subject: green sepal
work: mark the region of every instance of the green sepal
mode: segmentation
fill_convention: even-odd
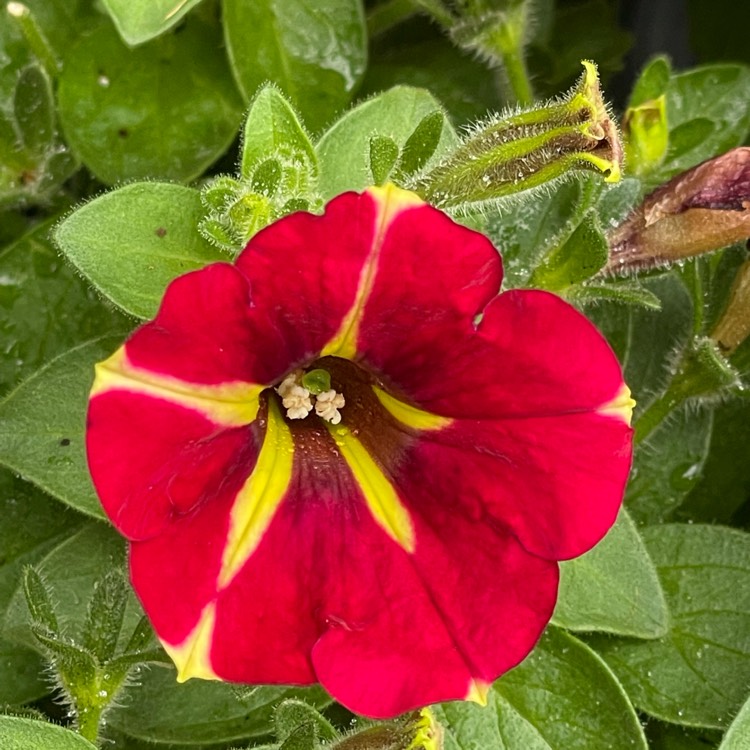
[[[147,617],[144,615],[139,620],[124,650],[125,653],[137,653],[144,652],[153,643],[154,637],[153,630]]]
[[[319,738],[325,742],[335,739],[338,733],[330,722],[316,709],[303,701],[295,699],[289,699],[281,702],[276,709],[274,716],[274,722],[277,740],[284,741],[296,734],[301,728],[308,727],[312,730],[310,733],[315,741]]]
[[[235,179],[229,176],[223,175],[214,178],[204,186],[201,192],[201,200],[208,210],[222,210],[233,200],[240,187],[240,183]]]
[[[661,309],[661,302],[658,296],[649,290],[641,286],[636,282],[627,282],[623,283],[598,283],[575,284],[565,291],[564,297],[572,303],[579,306],[604,302],[610,302],[657,311]]]
[[[89,651],[51,633],[41,626],[31,624],[31,631],[39,643],[43,646],[67,690],[73,695],[80,689],[84,689],[95,681],[98,667],[96,657]]]
[[[49,590],[39,573],[31,566],[24,568],[22,580],[23,589],[31,620],[32,625],[43,629],[52,635],[58,635],[60,630]]]
[[[586,214],[581,222],[562,244],[552,249],[533,272],[529,281],[531,286],[552,291],[560,291],[588,279],[598,272],[606,264],[608,257],[608,246],[595,211],[593,208]]]
[[[125,613],[128,590],[122,570],[116,569],[107,573],[95,583],[93,595],[90,599],[82,635],[84,647],[95,655],[99,662],[103,663],[112,658],[115,652]]]
[[[278,191],[282,181],[283,173],[282,166],[278,158],[270,157],[257,165],[253,171],[250,185],[253,191],[270,197]]]
[[[436,152],[445,124],[445,115],[439,110],[425,116],[420,122],[404,144],[398,164],[399,175],[406,176],[412,175],[422,170]]]
[[[318,743],[314,724],[303,724],[295,729],[284,741],[280,743],[278,750],[316,750]]]
[[[674,376],[665,392],[640,414],[636,422],[636,443],[641,442],[675,409],[690,401],[710,401],[741,385],[739,375],[726,358],[722,355],[716,342],[712,339],[698,336],[686,350]]]
[[[372,176],[373,185],[383,185],[389,178],[394,169],[399,156],[399,146],[391,137],[377,134],[371,137],[369,143],[369,169]]]

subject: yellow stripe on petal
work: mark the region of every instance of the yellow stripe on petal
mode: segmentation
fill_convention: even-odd
[[[624,383],[616,397],[611,401],[598,408],[597,413],[616,418],[621,420],[629,426],[631,425],[633,410],[636,404],[635,400],[632,399],[630,390]]]
[[[352,435],[348,428],[339,425],[329,427],[341,455],[348,465],[364,496],[368,506],[375,520],[391,538],[405,550],[411,553],[415,548],[414,528],[408,511],[404,506],[390,482],[359,440]]]
[[[489,692],[491,688],[491,684],[481,680],[472,679],[469,684],[469,688],[465,697],[465,700],[477,703],[483,706],[487,706]]]
[[[260,542],[289,486],[292,475],[294,445],[291,433],[281,414],[275,398],[269,398],[268,419],[265,437],[254,470],[238,494],[231,511],[230,526],[218,581],[220,589],[226,587],[254,552]]]
[[[188,382],[136,367],[128,360],[125,347],[121,347],[109,358],[95,366],[95,378],[91,393],[91,397],[113,390],[124,391],[152,396],[199,412],[219,425],[230,427],[246,425],[255,420],[259,405],[259,395],[265,386],[243,382],[233,382],[211,385]]]
[[[205,607],[198,623],[182,644],[175,646],[162,642],[163,647],[175,664],[178,672],[177,681],[184,682],[192,678],[212,680],[220,679],[213,670],[210,657],[215,621],[215,603],[211,603]]]
[[[363,265],[354,304],[346,315],[338,332],[322,350],[321,356],[337,356],[353,360],[357,351],[357,343],[362,316],[373,287],[377,272],[378,261],[384,238],[390,225],[398,214],[406,210],[426,204],[419,196],[389,183],[381,187],[372,187],[367,192],[376,202],[378,209],[372,247],[368,256]]]
[[[443,417],[421,410],[395,398],[380,388],[373,386],[373,390],[381,404],[396,420],[407,426],[417,430],[439,430],[451,424],[453,420],[449,418]]]

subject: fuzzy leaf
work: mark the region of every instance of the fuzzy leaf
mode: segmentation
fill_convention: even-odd
[[[103,514],[89,475],[85,455],[85,418],[89,392],[93,379],[93,366],[116,348],[121,337],[95,340],[74,348],[49,363],[8,395],[0,404],[0,463],[13,470],[67,504],[91,516],[102,518]]]
[[[170,34],[135,49],[128,49],[108,22],[100,24],[90,33],[81,36],[70,50],[59,82],[58,99],[60,117],[68,143],[84,164],[102,181],[109,184],[147,178],[188,182],[196,178],[227,149],[234,138],[242,116],[242,105],[223,56],[204,53],[220,46],[219,30],[192,16],[179,34]]]
[[[440,109],[440,104],[427,91],[399,86],[361,103],[338,120],[325,132],[316,146],[320,167],[319,191],[325,200],[348,190],[362,190],[370,184],[369,143],[374,135],[390,137],[401,149],[425,116]],[[440,142],[431,162],[455,148],[458,139],[451,125],[446,121],[443,126]]]
[[[160,35],[179,22],[188,11],[189,11],[202,0],[103,0],[103,4],[112,18],[119,32],[126,43],[130,45],[138,45]]]
[[[667,600],[671,622],[670,630],[664,638],[652,641],[594,638],[592,642],[622,681],[637,707],[663,720],[685,725],[722,728],[728,725],[745,700],[750,675],[750,535],[723,527],[673,524],[650,527],[644,530],[644,540],[657,568]]]
[[[604,539],[592,550],[579,558],[561,563],[560,592],[553,619],[555,624],[568,629],[586,632],[601,631],[641,638],[656,638],[666,633],[668,624],[667,607],[654,565],[634,524],[624,509],[617,522]]]
[[[178,276],[227,257],[201,236],[197,229],[203,210],[198,190],[168,183],[134,183],[96,198],[67,217],[55,230],[54,239],[68,258],[103,294],[127,313],[140,318],[154,318],[167,285]]]
[[[446,703],[434,710],[445,730],[445,750],[599,750],[646,750],[646,741],[637,717],[622,688],[605,664],[583,642],[551,627],[546,633],[534,651],[523,663],[496,682],[490,692],[486,708],[469,703]]]
[[[57,725],[31,719],[13,716],[0,716],[0,746],[5,750],[96,750],[95,746],[76,733]]]

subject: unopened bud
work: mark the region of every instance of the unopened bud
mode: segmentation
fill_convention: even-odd
[[[750,237],[750,147],[741,147],[703,163],[677,176],[653,192],[609,235],[610,255],[608,270],[613,272],[661,265],[722,248]]]
[[[596,68],[593,63],[584,62],[584,74],[576,86],[564,97],[536,108],[530,108],[480,124],[454,153],[410,187],[432,204],[442,208],[459,207],[493,200],[546,184],[577,169],[588,170],[604,174],[607,182],[618,182],[621,175],[622,151],[617,131],[602,97]]]
[[[711,335],[725,355],[731,355],[750,335],[750,260],[746,260],[740,268],[735,278],[726,309]]]

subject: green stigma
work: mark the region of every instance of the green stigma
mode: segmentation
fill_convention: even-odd
[[[331,382],[330,375],[325,369],[314,369],[302,375],[302,386],[308,390],[312,395],[318,395],[331,389]]]

